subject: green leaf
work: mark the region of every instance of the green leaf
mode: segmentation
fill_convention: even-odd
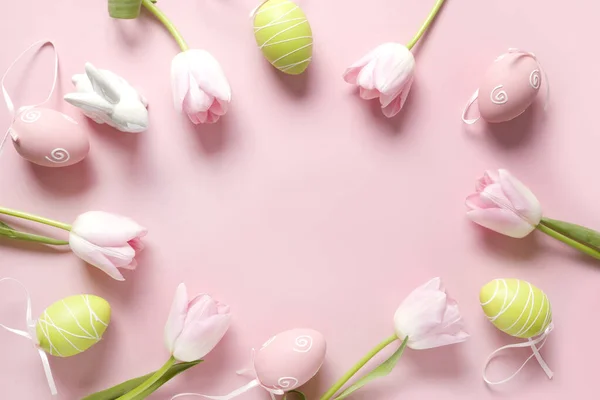
[[[153,375],[156,371],[154,371],[146,375],[135,378],[100,392],[98,392],[83,398],[82,400],[114,400],[126,394],[143,383]],[[155,391],[171,379],[190,368],[202,362],[201,360],[190,362],[184,362],[176,364],[169,369],[161,378],[142,395],[138,396],[135,400],[140,400],[145,398]]]
[[[406,337],[399,348],[386,360],[366,375],[361,378],[348,388],[341,393],[335,400],[339,400],[344,399],[370,382],[378,378],[386,376],[391,373],[401,357],[408,341],[408,337]]]
[[[299,400],[305,400],[307,399],[305,394],[301,392],[296,390],[292,390],[292,391],[287,392],[282,399],[283,400],[292,400],[287,398],[290,394],[294,394],[298,396]]]
[[[556,237],[558,239],[596,258],[600,258],[600,232],[578,225],[562,221],[547,218],[543,218],[541,224],[565,237],[564,238]],[[582,246],[588,249],[580,248]]]

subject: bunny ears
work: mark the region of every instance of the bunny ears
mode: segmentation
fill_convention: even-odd
[[[147,101],[123,78],[111,71],[98,69],[88,62],[85,66],[85,74],[78,74],[73,76],[72,80],[77,92],[64,95],[64,100],[81,109],[85,115],[100,124],[104,123],[124,132],[142,132],[148,128],[148,120]]]

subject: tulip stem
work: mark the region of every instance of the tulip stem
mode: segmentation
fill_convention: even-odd
[[[319,399],[321,400],[329,400],[363,367],[377,354],[381,351],[386,347],[397,340],[399,339],[396,335],[392,335],[380,343],[376,346],[368,353],[362,358],[348,371],[336,382],[332,385],[328,391]]]
[[[187,51],[189,48],[183,37],[179,32],[174,25],[160,9],[156,6],[152,0],[143,0],[142,5],[150,12],[161,22],[172,35],[182,51]]]
[[[154,385],[161,377],[167,373],[172,366],[176,363],[176,360],[172,355],[167,362],[149,378],[139,386],[134,389],[126,394],[117,398],[116,400],[130,400],[134,399]]]
[[[4,227],[0,224],[0,236],[4,236],[11,239],[25,241],[40,243],[58,246],[63,245],[67,245],[70,243],[67,241],[55,239],[48,237],[39,235],[31,234]]]
[[[414,47],[427,30],[439,12],[445,0],[437,0],[433,8],[425,21],[417,33],[408,44],[407,47],[410,51]]]
[[[544,218],[539,223],[536,228],[542,232],[576,249],[597,259],[600,259],[600,250],[592,245],[576,239],[578,238],[569,236],[567,232],[559,232],[556,226],[552,222],[554,221]]]
[[[14,217],[32,221],[51,226],[68,231],[70,231],[72,227],[68,224],[63,223],[31,214],[19,211],[6,208],[0,207],[0,214],[8,215]]]

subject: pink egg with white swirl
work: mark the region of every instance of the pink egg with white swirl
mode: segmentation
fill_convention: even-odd
[[[254,366],[258,380],[265,389],[274,392],[285,392],[296,389],[306,383],[317,374],[324,360],[326,352],[326,342],[324,336],[315,330],[307,329],[293,329],[278,334],[269,339],[255,355]]]
[[[542,81],[541,67],[533,54],[522,52],[509,52],[499,57],[486,72],[479,90],[478,103],[480,115],[486,122],[497,123],[512,120],[520,115],[531,105],[539,91]]]
[[[79,126],[77,122],[70,117],[57,111],[48,108],[34,107],[18,112],[13,123],[10,128],[10,134],[15,148],[22,157],[31,162],[45,167],[63,167],[75,164],[83,160],[88,154],[90,147],[89,138],[87,132]]]

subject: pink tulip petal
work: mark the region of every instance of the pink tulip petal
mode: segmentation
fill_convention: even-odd
[[[362,68],[362,65],[361,67],[351,68],[346,69],[346,70],[342,76],[345,82],[355,85],[357,84],[357,78]]]
[[[507,171],[502,169],[498,171],[500,178],[500,184],[503,192],[514,208],[520,215],[524,217],[533,225],[539,224],[542,216],[542,210],[539,202],[533,193],[521,182]]]
[[[73,224],[72,232],[90,242],[102,247],[107,246],[121,246],[132,240],[143,236],[147,234],[147,229],[141,226],[133,220],[129,218],[109,213],[97,211],[92,211],[80,215]]]
[[[502,234],[515,238],[521,238],[526,236],[535,229],[533,226],[512,212],[508,210],[496,208],[486,209],[472,210],[467,212],[467,217],[476,223],[484,227]]]
[[[135,252],[133,248],[128,245],[118,247],[102,247],[98,249],[109,259],[113,265],[119,268],[122,268],[130,265],[135,256]]]
[[[436,327],[442,323],[446,304],[446,294],[441,291],[433,291],[423,295],[418,288],[413,294],[404,301],[397,310],[393,320],[398,334],[409,335],[411,340],[418,340]]]
[[[180,53],[172,60],[171,71],[171,81],[173,101],[176,111],[181,112],[183,102],[189,89],[189,82],[188,69],[184,53]]]
[[[423,350],[438,347],[460,343],[465,341],[469,338],[469,334],[463,331],[462,331],[455,335],[443,334],[427,337],[420,340],[416,342],[412,342],[409,337],[409,347],[414,350]]]
[[[129,241],[128,243],[134,250],[137,253],[141,252],[145,247],[144,243],[138,238],[136,238],[134,239]]]
[[[375,89],[371,89],[371,90],[360,87],[359,91],[359,95],[362,99],[369,100],[374,99],[379,97],[380,95],[379,91]]]
[[[210,108],[209,107],[209,112],[210,112],[218,116],[224,115],[226,113],[226,109],[223,108],[220,101],[218,101],[220,100],[215,98]],[[227,103],[222,103],[225,104]]]
[[[184,328],[184,322],[186,317],[188,305],[188,296],[186,287],[183,283],[178,286],[175,294],[165,328],[164,335],[165,339],[165,343],[170,352],[173,353],[175,343]]]
[[[465,202],[466,206],[471,210],[478,209],[497,208],[497,205],[492,201],[486,197],[480,195],[480,193],[475,193],[468,196]]]
[[[137,260],[133,259],[129,265],[118,267],[120,268],[130,270],[134,270],[136,269],[138,265]]]
[[[198,87],[193,77],[190,77],[190,87],[188,93],[187,93],[183,102],[183,111],[187,114],[196,114],[202,112],[206,112],[210,107],[214,99],[214,98],[203,91]]]
[[[200,124],[201,122],[197,115],[198,114],[188,114],[190,121],[196,125]]]
[[[188,305],[187,315],[186,316],[185,323],[186,327],[190,322],[206,319],[215,315],[218,313],[217,305],[213,299],[205,293],[194,298]]]
[[[489,171],[485,171],[484,176],[478,180],[476,186],[476,190],[479,192],[484,190],[487,186],[495,183],[499,183],[499,175],[497,171],[491,170],[487,170]]]
[[[373,77],[374,63],[370,63],[363,67],[363,68],[360,72],[357,78],[357,85],[367,90],[372,90],[376,89],[374,79]]]
[[[189,362],[201,359],[213,349],[223,337],[229,328],[231,317],[229,313],[224,315],[215,315],[208,319],[186,323],[185,328],[175,343],[175,347],[172,352],[173,356],[180,361]]]
[[[69,240],[69,244],[72,251],[81,259],[91,265],[101,270],[114,279],[120,281],[124,281],[125,279],[114,264],[101,252],[101,248],[92,244],[84,239],[72,233],[70,234]]]
[[[391,118],[397,115],[401,110],[402,101],[401,97],[397,97],[397,98],[393,100],[390,104],[385,107],[382,107],[382,111],[384,115],[388,118]]]

